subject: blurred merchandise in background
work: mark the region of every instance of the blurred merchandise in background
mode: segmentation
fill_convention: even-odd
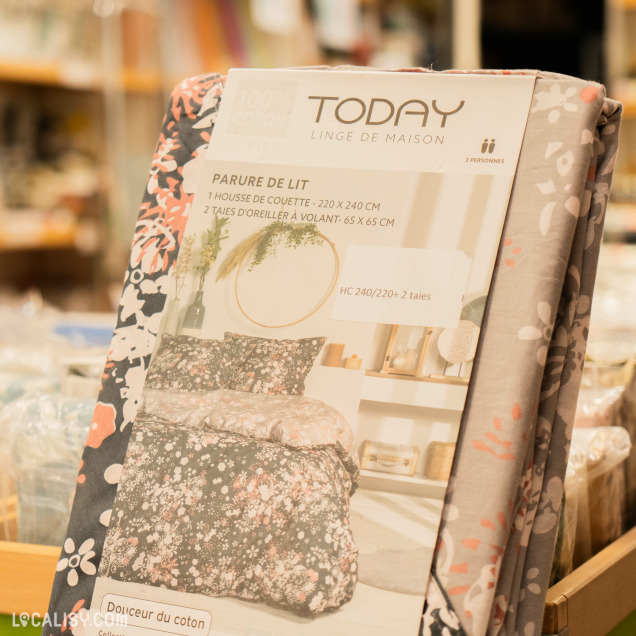
[[[511,68],[535,67],[606,82],[612,95],[625,101],[625,119],[613,198],[607,222],[609,240],[632,241],[636,235],[636,145],[629,140],[636,135],[636,41],[630,34],[636,29],[636,1],[539,0],[531,5],[521,0],[0,0],[0,287],[20,292],[37,287],[45,299],[60,307],[78,310],[111,310],[117,301],[133,230],[165,104],[172,87],[185,77],[207,72],[225,72],[232,67],[272,67],[351,64],[383,68],[428,67],[435,69],[492,67]]]
[[[249,0],[0,0],[0,538],[59,545],[63,539],[83,444],[99,443],[89,424],[109,343],[136,220],[168,95],[183,78],[208,72],[226,73],[230,67],[279,67],[317,65],[360,65],[381,68],[538,68],[606,83],[609,95],[625,103],[619,154],[606,221],[585,366],[551,580],[557,581],[636,522],[636,450],[636,382],[636,53],[636,0]],[[554,95],[556,107],[569,96]]]
[[[524,0],[483,0],[482,40],[483,52],[482,62],[485,68],[531,68],[562,73],[600,82],[605,82],[604,53],[605,3],[598,0],[534,0],[531,4]]]
[[[68,521],[82,450],[87,438],[115,320],[114,314],[62,312],[44,302],[39,294],[33,292],[20,296],[0,294],[0,540],[17,540],[28,543],[61,545]]]
[[[206,72],[226,72],[231,67],[274,67],[333,64],[355,64],[388,67],[430,66],[440,69],[452,67],[452,2],[441,0],[400,1],[376,0],[49,0],[0,0],[0,287],[18,292],[37,287],[45,299],[67,310],[111,310],[117,300],[135,222],[167,97],[173,86],[186,77]],[[468,26],[475,41],[478,24]]]

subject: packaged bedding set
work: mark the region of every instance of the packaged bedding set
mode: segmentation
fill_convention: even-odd
[[[64,619],[42,633],[106,636],[148,634],[290,636],[539,634],[560,512],[572,423],[582,370],[596,264],[614,162],[621,108],[597,84],[539,72],[388,72],[348,69],[232,70],[227,78],[212,74],[183,80],[172,92],[142,202],[111,347],[80,470],[70,523],[59,561],[49,610]]]

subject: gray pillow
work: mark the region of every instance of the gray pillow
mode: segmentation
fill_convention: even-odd
[[[243,347],[253,346],[243,365],[232,377],[227,388],[245,392],[292,395],[303,395],[305,386],[304,381],[326,340],[326,337],[317,337],[294,340],[281,340],[260,338],[226,332],[225,339],[235,342],[241,342]]]
[[[145,387],[152,389],[165,389],[181,391],[196,391],[205,392],[228,387],[233,375],[238,371],[256,344],[241,339],[227,338],[223,340],[202,339],[191,336],[164,334],[159,348],[152,361],[146,377]]]

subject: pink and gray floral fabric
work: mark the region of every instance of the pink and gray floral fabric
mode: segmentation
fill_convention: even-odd
[[[542,631],[542,618],[555,540],[574,415],[584,359],[594,281],[606,207],[616,154],[621,105],[605,98],[603,86],[571,78],[539,73],[484,319],[478,351],[472,376],[433,566],[435,577],[430,582],[423,634],[435,632],[443,622],[440,603],[453,610],[449,628],[457,629],[456,618],[465,634],[538,636]]]
[[[146,386],[155,389],[167,389],[179,391],[200,391],[205,392],[228,387],[234,375],[241,367],[256,345],[243,339],[227,339],[223,341],[197,338],[193,336],[164,334],[160,346],[151,363],[146,378]]]
[[[291,395],[303,395],[305,386],[304,381],[326,340],[326,337],[307,338],[296,340],[282,340],[259,338],[226,333],[226,337],[232,337],[238,341],[253,344],[253,348],[246,361],[232,378],[228,388],[246,392]]]
[[[483,325],[430,581],[421,633],[481,636],[487,634],[534,636],[540,634],[571,431],[585,349],[595,271],[605,211],[614,166],[621,106],[605,97],[603,86],[567,77],[539,72]],[[165,301],[167,285],[189,215],[201,163],[223,92],[223,79],[216,74],[183,80],[173,91],[154,158],[137,225],[116,328],[81,467],[69,529],[52,592],[50,612],[77,612],[89,606],[121,471]],[[68,569],[77,545],[85,565],[71,578]],[[60,628],[45,628],[44,634],[66,633],[71,628],[67,622]]]
[[[234,432],[258,439],[276,441],[291,447],[310,447],[328,445],[338,447],[347,455],[343,460],[349,466],[358,465],[358,461],[352,429],[340,412],[320,400],[302,396],[273,395],[248,393],[230,390],[220,390],[207,393],[156,390],[145,388],[140,413],[147,417],[162,418],[196,427],[203,425],[215,429]]]
[[[341,448],[314,434],[318,444],[288,446],[272,439],[254,439],[249,425],[236,412],[224,420],[225,431],[210,426],[209,418],[183,424],[158,418],[137,418],[127,452],[99,572],[101,576],[215,597],[226,596],[261,602],[302,615],[314,616],[350,601],[357,581],[357,550],[349,523],[349,498],[359,474],[356,466]],[[220,418],[219,403],[209,409],[212,417]],[[280,396],[251,396],[260,398],[262,403]],[[324,415],[325,411],[318,402],[315,408]],[[332,408],[332,418],[342,417]],[[281,426],[269,428],[274,434]]]
[[[223,340],[203,339],[185,335],[164,334],[159,348],[153,358],[146,377],[146,387],[154,389],[166,389],[180,391],[210,391],[226,388],[255,393],[293,395],[304,395],[304,382],[326,340],[326,337],[306,338],[298,340],[284,339],[268,339],[226,332]]]

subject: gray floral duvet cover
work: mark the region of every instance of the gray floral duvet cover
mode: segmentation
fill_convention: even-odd
[[[302,615],[316,615],[350,601],[357,581],[357,550],[349,524],[349,498],[355,487],[358,475],[357,460],[345,447],[351,430],[340,414],[322,402],[305,397],[246,394],[224,390],[184,400],[179,422],[156,414],[175,397],[153,395],[135,424],[128,448],[99,573],[110,578],[215,597],[227,596],[266,603]],[[323,421],[322,427],[311,427],[312,421]],[[269,425],[263,414],[270,414]]]

